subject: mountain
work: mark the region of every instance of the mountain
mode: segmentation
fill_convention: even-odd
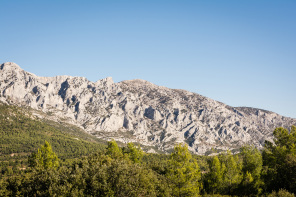
[[[1,65],[0,70],[0,101],[7,103],[22,106],[28,106],[36,110],[40,110],[48,115],[54,121],[64,122],[78,126],[94,136],[107,140],[112,138],[123,143],[130,142],[137,142],[143,145],[163,151],[169,151],[178,142],[187,142],[191,151],[198,154],[209,154],[213,150],[219,151],[230,149],[234,151],[244,144],[252,144],[258,147],[262,147],[265,140],[272,140],[272,130],[278,126],[289,127],[296,124],[296,119],[288,118],[266,110],[244,107],[233,107],[189,91],[162,87],[140,79],[124,81],[115,84],[110,77],[94,82],[89,81],[83,77],[60,76],[52,77],[40,77],[21,69],[17,64],[8,62]],[[36,116],[43,116],[39,113],[35,113]]]

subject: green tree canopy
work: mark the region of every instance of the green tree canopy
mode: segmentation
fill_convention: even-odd
[[[274,135],[274,143],[267,141],[265,144],[265,148],[263,152],[263,160],[265,172],[265,181],[268,191],[276,190],[277,191],[282,188],[294,193],[296,193],[296,172],[295,174],[296,168],[296,127],[292,125],[290,133],[288,129],[280,127],[275,129],[273,133]]]
[[[140,146],[136,146],[132,143],[128,143],[127,146],[128,147],[124,149],[125,154],[127,154],[130,160],[134,163],[140,163],[142,159],[143,155],[143,152]]]
[[[208,160],[209,170],[205,177],[206,181],[205,188],[209,193],[214,194],[219,193],[223,187],[223,177],[225,170],[225,165],[221,163],[218,157],[216,156],[215,156]]]
[[[240,183],[242,179],[242,175],[241,171],[242,167],[241,163],[237,155],[232,155],[232,154],[229,150],[227,153],[220,155],[220,160],[222,164],[222,169],[226,169],[223,172],[223,188],[221,193],[228,194],[232,194],[237,187],[239,183]]]
[[[241,156],[243,164],[242,167],[243,179],[241,183],[239,188],[240,194],[246,195],[255,194],[259,194],[263,191],[262,190],[263,183],[261,179],[262,165],[263,165],[262,156],[259,150],[254,147],[250,146],[246,146],[241,148],[240,156]]]
[[[118,145],[115,140],[112,140],[108,142],[107,150],[106,154],[110,156],[111,158],[116,159],[114,158],[119,158],[123,156],[122,149],[118,147]]]
[[[175,146],[168,163],[168,168],[167,177],[172,187],[173,191],[173,195],[178,197],[185,196],[183,197],[193,196],[197,196],[202,185],[200,182],[201,175],[199,167],[196,161],[192,157],[191,153],[190,153],[186,144],[179,144]]]
[[[46,141],[45,140],[45,144],[40,147],[37,152],[38,153],[32,153],[28,160],[30,167],[37,168],[47,169],[52,168],[57,168],[59,165],[59,160],[57,156],[52,150],[52,148],[50,144]]]

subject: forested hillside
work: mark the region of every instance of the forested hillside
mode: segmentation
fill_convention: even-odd
[[[11,171],[11,167],[18,168],[26,168],[28,155],[37,150],[44,142],[46,140],[52,144],[54,150],[59,156],[61,160],[77,158],[81,156],[96,152],[103,148],[105,146],[103,141],[101,141],[96,138],[73,126],[59,123],[47,120],[42,120],[32,115],[29,109],[20,108],[15,106],[11,106],[0,103],[0,155],[1,169],[2,173],[6,173],[6,171]]]
[[[47,141],[37,151],[28,157],[29,167],[25,170],[14,171],[13,173],[2,175],[0,182],[0,196],[150,196],[174,196],[178,197],[197,196],[271,196],[294,196],[296,183],[295,170],[296,165],[295,152],[296,127],[292,127],[290,134],[286,129],[279,128],[274,131],[276,137],[275,144],[268,143],[262,155],[255,147],[242,147],[240,154],[234,155],[228,152],[211,157],[193,157],[189,151],[187,145],[181,144],[175,146],[174,150],[170,155],[152,154],[145,153],[138,147],[131,143],[123,147],[119,147],[115,141],[108,142],[107,148],[94,154],[66,163],[62,163]]]

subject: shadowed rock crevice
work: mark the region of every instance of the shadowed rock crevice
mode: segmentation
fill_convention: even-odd
[[[65,100],[67,91],[70,86],[68,82],[69,81],[66,81],[62,83],[59,90],[58,95],[60,95],[63,100]]]

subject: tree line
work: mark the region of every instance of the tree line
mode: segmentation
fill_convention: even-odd
[[[49,142],[45,142],[37,151],[28,157],[28,167],[24,170],[2,177],[0,181],[0,196],[7,196],[171,196],[182,197],[203,195],[208,196],[293,196],[296,191],[296,127],[292,126],[290,130],[283,128],[274,129],[274,142],[266,142],[262,152],[251,146],[242,147],[239,153],[235,155],[228,151],[214,156],[203,156],[197,157],[191,154],[186,144],[177,144],[170,155],[144,153],[140,147],[130,143],[123,147],[119,147],[115,140],[109,141],[106,148],[91,155],[76,159],[69,162],[63,162],[53,150]]]

